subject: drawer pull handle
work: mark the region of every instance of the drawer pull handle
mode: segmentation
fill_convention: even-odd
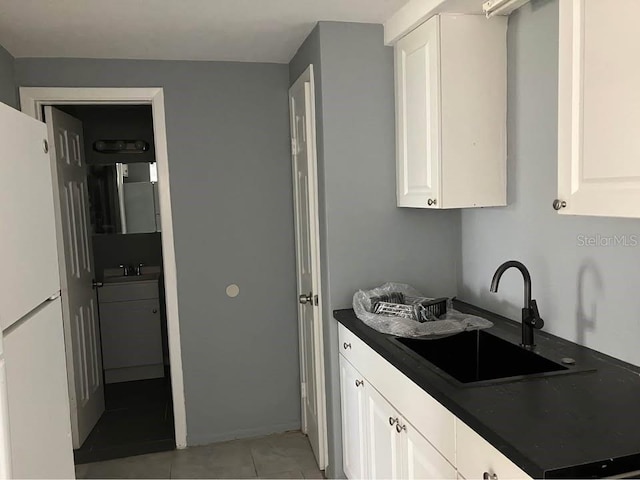
[[[399,421],[397,424],[396,422],[396,431],[399,433],[403,432],[401,431],[406,431],[406,425],[400,425]]]
[[[346,351],[346,349],[351,349],[351,345],[350,343],[346,343],[346,341],[343,345],[343,347]]]
[[[492,474],[488,472],[484,472],[483,475],[483,480],[498,480],[498,478],[497,474],[494,473]]]
[[[355,383],[356,387],[359,387],[364,385],[364,381],[362,380],[357,380],[356,378]]]
[[[389,422],[390,426],[392,426],[398,422],[400,420],[397,418],[389,417]]]

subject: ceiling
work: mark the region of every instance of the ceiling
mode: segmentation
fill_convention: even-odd
[[[318,20],[371,23],[382,23],[408,0],[0,0],[0,43],[15,57],[61,57],[183,60],[217,60],[259,62],[288,63]]]

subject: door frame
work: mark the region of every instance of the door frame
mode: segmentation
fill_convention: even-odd
[[[309,133],[308,140],[310,144],[309,173],[309,194],[311,233],[314,238],[312,253],[313,283],[314,293],[319,299],[317,306],[314,310],[315,363],[316,367],[315,375],[317,384],[316,395],[316,403],[318,407],[318,430],[320,437],[319,445],[320,449],[319,468],[324,471],[328,465],[328,454],[326,400],[324,351],[323,320],[321,271],[318,185],[318,177],[317,156],[314,69],[312,63],[289,88],[288,95],[291,136],[293,140],[293,123],[291,106],[292,96],[292,90],[299,87],[301,83],[308,83],[310,92],[307,130]],[[301,373],[304,367],[303,362],[305,349],[300,316],[298,315],[300,364]],[[297,218],[298,206],[295,193],[296,189],[295,160],[292,147],[292,175],[294,199],[294,218]],[[301,409],[303,426],[306,430],[304,411],[304,398],[301,391]],[[300,280],[296,271],[297,294],[300,290]],[[296,252],[299,251],[298,244],[298,238],[296,237]]]
[[[166,134],[166,125],[163,89],[159,87],[147,88],[118,88],[20,87],[20,99],[22,112],[43,122],[43,107],[59,105],[151,105],[152,110],[155,150],[158,174],[158,189],[162,226],[161,235],[163,258],[163,267],[170,365],[176,445],[178,449],[187,448],[186,410],[180,336],[177,284],[177,276],[170,191],[169,164]]]

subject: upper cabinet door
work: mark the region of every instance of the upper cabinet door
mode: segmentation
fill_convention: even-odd
[[[0,237],[0,248],[3,260],[0,272],[0,327],[4,330],[59,291],[60,286],[55,227],[51,165],[48,152],[46,125],[0,102],[0,142],[2,146],[3,158],[0,169],[0,223],[2,230]]]
[[[439,33],[440,17],[436,16],[399,41],[395,47],[397,155],[397,205],[405,207],[430,207],[437,208],[440,203],[440,134]]]
[[[559,125],[558,198],[567,204],[559,213],[566,214],[629,217],[640,217],[640,94],[640,31],[636,21],[640,13],[640,2],[635,0],[564,0],[560,4],[559,99]]]

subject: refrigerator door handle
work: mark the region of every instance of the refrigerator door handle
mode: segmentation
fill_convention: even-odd
[[[61,297],[61,292],[59,289],[56,293],[47,298],[47,301],[54,301]]]

